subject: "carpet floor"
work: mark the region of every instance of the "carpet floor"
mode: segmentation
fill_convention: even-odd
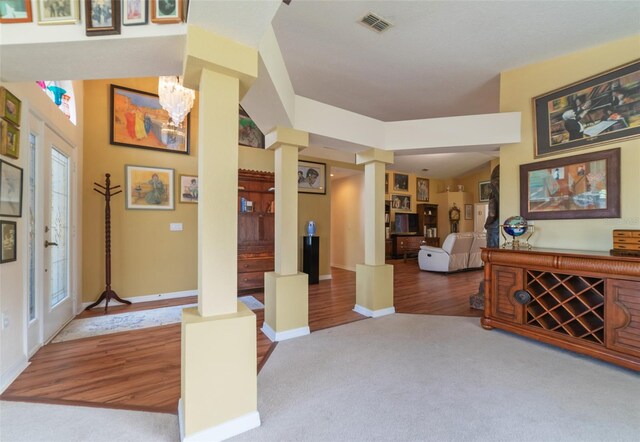
[[[258,376],[258,406],[263,426],[235,437],[233,441],[492,441],[636,441],[640,430],[640,377],[637,373],[497,330],[482,330],[476,318],[396,314],[376,319],[369,319],[315,332],[307,336],[279,343]],[[0,439],[4,442],[39,441],[150,441],[178,441],[176,416],[102,409],[0,402]]]

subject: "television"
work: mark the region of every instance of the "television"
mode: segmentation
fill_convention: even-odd
[[[395,213],[395,234],[418,234],[418,215],[413,213]]]

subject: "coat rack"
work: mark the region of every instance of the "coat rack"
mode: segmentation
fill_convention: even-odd
[[[127,304],[131,304],[131,302],[120,298],[115,291],[111,290],[111,243],[110,200],[112,196],[122,193],[122,190],[113,191],[120,188],[120,185],[111,187],[110,176],[108,172],[105,176],[105,186],[94,182],[99,189],[96,188],[92,189],[105,197],[105,279],[106,287],[97,301],[87,307],[86,311],[98,305],[105,299],[105,313],[107,312],[109,301],[113,299],[121,303]]]

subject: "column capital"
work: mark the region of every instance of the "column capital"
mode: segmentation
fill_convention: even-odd
[[[366,164],[374,162],[377,162],[389,164],[394,164],[394,152],[375,148],[372,148],[365,151],[360,152],[356,154],[356,164]]]
[[[205,69],[233,77],[238,79],[240,83],[240,99],[244,96],[256,79],[258,74],[258,55],[257,50],[201,28],[197,26],[189,25],[187,32],[186,54],[183,67],[184,77],[183,82],[184,86],[192,89],[199,90],[202,70]]]
[[[265,142],[266,148],[274,150],[284,145],[296,146],[300,149],[303,149],[309,146],[309,136],[308,132],[302,131],[296,129],[278,126],[265,136]]]

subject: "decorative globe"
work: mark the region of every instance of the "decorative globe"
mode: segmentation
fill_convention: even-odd
[[[509,235],[513,237],[518,237],[522,235],[527,231],[528,227],[528,223],[526,219],[520,216],[513,216],[506,219],[503,224],[503,228],[505,232]]]

